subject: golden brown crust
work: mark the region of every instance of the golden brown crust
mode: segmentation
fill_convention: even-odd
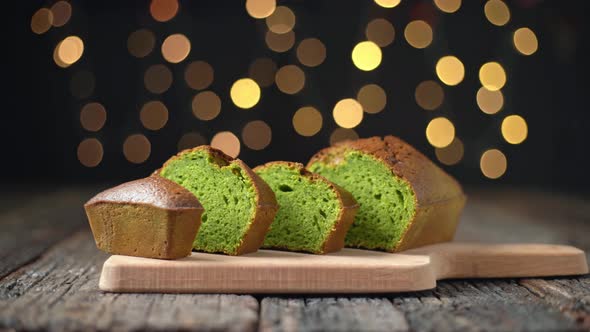
[[[102,250],[114,254],[165,259],[174,259],[188,256],[192,249],[192,242],[197,233],[201,221],[200,217],[204,210],[200,203],[192,193],[175,183],[158,176],[152,176],[143,179],[132,181],[104,191],[95,196],[84,205],[97,247]]]
[[[320,161],[326,163],[337,162],[340,154],[349,150],[357,150],[371,155],[377,159],[382,161],[391,169],[392,173],[399,177],[409,184],[415,195],[416,210],[413,219],[407,228],[401,239],[393,251],[399,251],[423,245],[452,240],[466,197],[457,181],[441,169],[421,153],[404,141],[394,136],[386,136],[382,137],[374,137],[350,141],[345,141],[324,149],[315,154],[308,163],[308,167],[315,162]]]
[[[335,184],[319,174],[313,173],[306,169],[304,165],[300,163],[287,161],[272,161],[254,168],[254,173],[275,165],[282,165],[297,170],[302,176],[314,181],[320,181],[328,185],[337,195],[341,208],[337,221],[332,231],[327,239],[322,246],[321,251],[317,254],[323,254],[340,250],[344,247],[344,239],[349,229],[353,222],[355,214],[358,211],[359,205],[350,193],[343,188]]]
[[[233,158],[219,150],[207,145],[204,145],[181,151],[166,162],[159,171],[166,168],[168,164],[177,159],[186,153],[201,151],[205,151],[214,157],[215,162],[220,166],[226,166],[232,164],[238,165],[249,177],[254,185],[256,193],[256,207],[254,216],[246,233],[240,245],[234,253],[227,253],[234,255],[240,255],[257,251],[263,242],[269,227],[273,220],[278,210],[278,205],[274,193],[266,183],[245,164],[242,160]]]

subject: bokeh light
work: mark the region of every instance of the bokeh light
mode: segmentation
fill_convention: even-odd
[[[150,12],[155,21],[161,22],[165,22],[170,20],[175,17],[179,9],[179,5],[177,0],[152,0],[150,7]]]
[[[298,66],[294,65],[287,65],[282,67],[276,72],[275,79],[276,84],[280,91],[287,94],[295,94],[301,91],[305,84],[305,74]]]
[[[352,52],[352,60],[355,66],[360,69],[364,71],[370,71],[376,68],[380,65],[382,58],[382,54],[381,50],[378,45],[373,42],[369,41],[364,41],[357,44],[354,48]]]
[[[70,91],[72,95],[78,98],[82,99],[91,96],[94,91],[95,85],[95,78],[93,73],[86,70],[82,70],[75,73],[72,77],[70,81]]]
[[[207,121],[216,118],[220,114],[221,108],[221,100],[218,95],[211,91],[203,91],[194,96],[192,103],[192,111],[194,116],[201,120]]]
[[[158,130],[164,127],[168,121],[169,113],[167,108],[162,102],[158,101],[150,101],[144,104],[140,112],[140,120],[144,127],[150,130]]]
[[[201,90],[206,88],[210,86],[214,79],[214,70],[211,65],[204,61],[194,61],[189,64],[186,68],[184,73],[184,77],[187,84],[190,88],[197,90]]]
[[[181,34],[172,34],[165,39],[162,45],[161,49],[164,59],[171,63],[178,63],[182,61],[187,57],[190,52],[191,48],[191,44],[189,40],[185,35]]]
[[[491,91],[495,91],[501,89],[505,85],[506,81],[506,74],[503,68],[499,63],[495,62],[488,62],[481,66],[479,73],[479,79],[482,85],[487,89]]]
[[[313,136],[318,133],[321,129],[323,124],[323,118],[320,112],[315,108],[311,106],[305,106],[297,110],[294,115],[292,121],[293,126],[296,132],[300,135],[308,137]]]
[[[52,17],[53,15],[52,25],[56,27],[60,27],[65,25],[70,20],[72,12],[72,7],[70,3],[65,1],[58,1],[51,7]]]
[[[480,159],[480,167],[483,174],[488,178],[492,179],[496,179],[502,176],[506,172],[507,166],[507,160],[504,154],[500,150],[494,149],[490,149],[483,153]]]
[[[499,0],[488,0],[484,7],[484,11],[485,15],[489,22],[497,26],[502,26],[508,23],[510,19],[510,12],[508,7],[503,1]]]
[[[401,0],[374,0],[376,4],[377,4],[382,7],[387,8],[391,8],[395,7],[400,4]]]
[[[206,140],[200,133],[196,132],[188,132],[183,135],[180,139],[177,146],[179,152],[180,151],[192,148],[206,144]]]
[[[265,37],[265,41],[269,49],[279,53],[285,52],[291,49],[295,42],[295,34],[292,30],[283,34],[278,34],[271,31],[267,31]]]
[[[144,57],[150,54],[153,50],[155,46],[155,35],[150,30],[144,29],[140,29],[131,33],[128,38],[127,43],[127,47],[130,54],[138,58]]]
[[[502,109],[504,102],[504,98],[502,93],[500,90],[492,91],[485,88],[486,87],[481,87],[478,91],[476,97],[477,104],[481,111],[487,114],[494,114],[498,112]]]
[[[261,92],[260,88],[257,83],[253,80],[249,78],[243,78],[236,81],[232,86],[230,92],[230,96],[233,102],[236,106],[240,108],[247,109],[254,107],[259,101],[261,96]]]
[[[385,91],[377,84],[368,84],[359,89],[357,95],[357,99],[360,104],[365,112],[373,114],[381,112],[386,106],[387,98]]]
[[[81,58],[84,51],[84,44],[82,40],[77,36],[69,36],[57,44],[54,53],[54,60],[58,66],[64,68],[69,66],[76,62]]]
[[[538,41],[536,36],[534,32],[530,29],[526,27],[517,29],[514,33],[513,38],[513,42],[515,47],[518,52],[524,55],[531,55],[535,53],[538,48]]]
[[[77,156],[79,161],[83,166],[91,168],[99,165],[103,158],[104,153],[102,144],[97,139],[93,138],[87,138],[82,141],[78,146],[77,151]]]
[[[440,107],[444,100],[444,90],[437,82],[430,80],[419,83],[415,90],[415,99],[417,104],[422,108],[426,110],[434,110]]]
[[[151,144],[147,137],[141,134],[134,134],[127,137],[123,144],[123,153],[126,159],[130,162],[136,164],[140,164],[146,161],[149,157],[151,153]]]
[[[278,6],[272,14],[266,18],[266,23],[270,31],[279,34],[283,34],[288,32],[292,30],[295,24],[296,19],[294,14],[291,9],[285,6]]]
[[[451,144],[446,147],[442,148],[435,148],[435,154],[438,160],[442,163],[446,165],[454,165],[458,163],[462,160],[464,153],[464,147],[463,143],[459,138],[455,137]]]
[[[427,139],[431,145],[438,148],[442,148],[446,147],[451,144],[455,137],[455,127],[451,121],[444,117],[438,117],[431,120],[428,125],[426,129],[426,135]]]
[[[404,36],[408,43],[415,48],[420,49],[425,48],[431,44],[433,39],[433,31],[429,24],[424,21],[420,20],[409,22],[404,31]]]
[[[242,131],[242,139],[245,145],[249,148],[253,150],[261,150],[267,147],[270,143],[272,139],[272,132],[270,126],[263,121],[259,120],[255,120],[247,123],[244,127]]]
[[[212,139],[210,144],[212,147],[220,150],[232,157],[235,158],[239,155],[240,151],[240,142],[237,136],[236,136],[231,132],[227,131],[223,131],[216,134]]]
[[[92,132],[96,132],[100,130],[104,126],[107,117],[107,113],[103,105],[94,101],[83,106],[80,113],[80,123],[84,129]]]
[[[297,57],[300,62],[304,65],[310,67],[314,67],[318,66],[323,63],[326,57],[326,47],[319,39],[315,38],[308,38],[301,41],[298,46],[296,52]]]
[[[507,142],[511,144],[519,144],[523,142],[527,138],[528,132],[528,127],[525,119],[518,115],[509,115],[502,121],[501,128],[502,135]]]
[[[461,5],[461,0],[434,0],[435,5],[442,11],[446,13],[453,13],[459,10],[459,9]]]
[[[353,128],[357,126],[362,122],[363,116],[363,107],[357,100],[350,98],[339,100],[339,102],[334,106],[333,112],[333,116],[335,121],[340,127],[347,128]]]
[[[166,66],[161,64],[149,66],[144,75],[144,83],[147,90],[155,94],[160,94],[168,90],[172,83],[173,79],[172,72]]]
[[[252,17],[258,19],[262,19],[267,17],[271,15],[275,11],[276,7],[276,0],[247,0],[245,5],[247,13]]]
[[[275,77],[277,69],[277,65],[272,59],[268,58],[260,58],[255,60],[250,64],[248,72],[248,76],[258,83],[259,86],[263,87],[267,87],[271,86],[274,82]]]
[[[463,79],[465,74],[465,70],[463,64],[457,57],[453,56],[442,56],[438,61],[436,65],[436,72],[439,79],[445,84],[450,86],[454,86],[460,83]]]
[[[368,23],[365,32],[366,38],[381,47],[389,46],[394,40],[395,36],[395,30],[392,24],[388,20],[381,18],[377,18]]]
[[[34,13],[31,20],[30,26],[32,31],[36,34],[42,34],[48,31],[51,27],[53,23],[53,15],[50,9],[45,8],[41,8]]]
[[[332,133],[330,136],[330,145],[333,145],[339,142],[345,141],[348,140],[355,140],[359,138],[359,136],[354,129],[338,128],[336,128]]]

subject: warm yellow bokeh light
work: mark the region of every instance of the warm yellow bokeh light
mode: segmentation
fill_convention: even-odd
[[[348,140],[355,140],[359,138],[359,136],[354,129],[338,128],[336,128],[332,133],[330,136],[330,145],[334,145],[337,143]]]
[[[77,149],[77,155],[78,159],[83,166],[91,168],[99,165],[102,160],[104,152],[102,144],[97,139],[93,138],[89,138],[83,140],[79,145]]]
[[[59,27],[63,26],[70,20],[72,12],[72,7],[70,3],[66,1],[58,1],[51,7],[52,17],[53,15],[52,26]]]
[[[434,0],[435,5],[442,11],[446,13],[453,13],[460,9],[461,4],[461,0]]]
[[[276,0],[246,0],[246,5],[245,3],[246,10],[250,16],[254,18],[259,19],[265,18],[269,16],[275,11],[276,7]]]
[[[528,132],[528,127],[525,119],[518,115],[509,115],[502,121],[501,128],[502,135],[507,142],[511,144],[519,144],[523,142],[527,138]]]
[[[156,21],[161,22],[165,22],[171,20],[177,13],[179,9],[179,5],[177,0],[152,0],[150,7],[150,12],[152,16]]]
[[[384,47],[390,45],[394,41],[395,35],[395,30],[392,24],[387,20],[382,18],[378,18],[371,21],[366,27],[365,34],[368,40],[373,42],[379,46]]]
[[[124,155],[129,162],[136,164],[140,164],[146,161],[149,157],[151,153],[151,144],[147,137],[141,134],[133,134],[128,137],[124,142],[123,147],[123,151]]]
[[[433,33],[432,29],[429,24],[424,21],[420,20],[416,20],[409,23],[406,27],[404,31],[404,36],[408,43],[412,46],[416,48],[421,49],[425,48],[431,44],[433,39]]]
[[[421,82],[416,88],[415,93],[415,99],[418,105],[422,108],[426,110],[434,110],[438,108],[443,103],[444,99],[444,92],[442,87],[435,81],[430,80]]]
[[[218,95],[211,91],[202,91],[196,95],[193,99],[192,104],[192,111],[194,116],[201,120],[209,121],[215,118],[220,114],[221,108],[221,100]]]
[[[387,98],[385,91],[379,86],[375,84],[368,84],[359,89],[357,96],[357,100],[362,106],[365,112],[373,114],[381,112],[386,106]]]
[[[216,134],[212,139],[210,144],[212,147],[220,150],[232,157],[235,158],[239,155],[240,151],[240,142],[237,136],[231,132],[227,131],[223,131]]]
[[[489,90],[482,86],[477,92],[476,99],[478,106],[484,113],[489,114],[494,114],[498,112],[502,109],[504,102],[504,98],[502,92],[499,90],[493,91]]]
[[[395,7],[400,4],[401,0],[374,0],[376,4],[377,4],[382,7],[387,8],[391,8]]]
[[[487,177],[491,179],[496,179],[502,176],[506,172],[507,166],[507,160],[504,154],[499,150],[495,149],[491,149],[484,152],[481,157],[480,162],[480,167],[483,174]]]
[[[69,36],[63,40],[56,46],[54,54],[54,59],[59,66],[64,68],[69,66],[76,62],[81,58],[84,51],[84,43],[79,37],[75,36]]]
[[[497,26],[502,26],[508,23],[510,19],[510,12],[508,7],[503,1],[499,0],[488,0],[484,7],[484,11],[485,15],[489,22]]]
[[[161,64],[149,66],[144,75],[144,83],[147,90],[153,93],[158,94],[162,93],[168,90],[172,83],[173,79],[172,72],[166,66]]]
[[[261,92],[260,88],[257,83],[253,80],[249,78],[244,78],[236,81],[232,86],[230,92],[230,96],[233,102],[236,106],[240,108],[247,109],[254,107],[259,101],[261,96]]]
[[[382,58],[382,54],[381,50],[378,45],[373,42],[369,41],[365,41],[357,44],[354,48],[352,52],[352,60],[355,66],[360,69],[364,71],[370,71],[376,68],[380,65]]]
[[[277,69],[277,65],[272,59],[268,58],[259,58],[252,62],[249,67],[248,73],[249,77],[256,81],[261,87],[267,87],[271,86],[274,82],[275,76]]]
[[[293,31],[289,31],[283,34],[278,34],[273,32],[269,30],[266,33],[265,37],[265,41],[269,49],[270,49],[278,53],[286,52],[292,48],[295,42],[295,34]]]
[[[431,120],[428,125],[426,129],[426,135],[427,139],[431,145],[438,148],[442,148],[446,147],[451,144],[455,137],[455,127],[451,121],[444,117],[438,117]]]
[[[446,147],[442,148],[435,148],[435,154],[438,160],[442,163],[446,165],[454,165],[461,161],[463,157],[464,153],[464,146],[462,142],[459,138],[455,137],[451,144]]]
[[[155,45],[155,37],[153,33],[149,30],[145,29],[139,29],[130,34],[127,41],[127,45],[129,53],[134,56],[140,58],[144,57],[151,53]]]
[[[185,133],[180,139],[177,146],[179,152],[180,151],[196,147],[201,145],[205,145],[206,144],[206,140],[200,133],[196,132],[188,132],[190,133]]]
[[[362,122],[363,116],[363,107],[357,100],[350,98],[339,100],[339,102],[334,106],[333,112],[333,116],[336,122],[340,127],[347,128],[353,128],[357,126]]]
[[[95,78],[93,73],[87,70],[82,70],[73,74],[69,85],[71,94],[79,99],[83,99],[91,96],[94,91],[95,85]]]
[[[291,9],[285,6],[278,6],[271,15],[266,18],[266,23],[269,30],[275,33],[279,34],[283,34],[288,32],[292,30],[295,24],[296,19],[294,14]]]
[[[464,65],[457,57],[453,56],[444,56],[437,61],[436,68],[436,72],[439,79],[445,84],[450,86],[454,86],[460,83],[464,79],[465,73]]]
[[[214,75],[214,71],[211,65],[204,61],[194,61],[187,66],[185,70],[184,77],[187,84],[190,88],[197,90],[201,90],[206,88],[213,83]]]
[[[300,135],[308,137],[312,136],[316,134],[321,130],[323,123],[323,118],[320,112],[315,108],[311,106],[307,106],[301,108],[297,110],[293,117],[292,122],[294,128],[296,132]]]
[[[536,36],[534,32],[530,29],[526,27],[517,29],[514,33],[513,38],[513,42],[515,47],[517,51],[524,55],[531,55],[537,51],[538,47],[538,41]]]
[[[305,74],[298,66],[294,65],[287,65],[282,67],[276,72],[275,79],[276,84],[280,91],[287,94],[295,94],[301,91],[305,84]]]
[[[308,38],[301,41],[298,46],[296,52],[297,57],[300,62],[304,65],[310,67],[315,67],[323,63],[326,57],[326,47],[319,39],[315,38]]]
[[[103,105],[96,102],[92,102],[87,104],[81,109],[80,116],[80,120],[81,124],[84,129],[89,131],[96,132],[100,130],[104,126],[107,117],[107,113]]]
[[[245,145],[249,148],[255,150],[261,150],[267,147],[270,143],[272,139],[272,131],[269,125],[263,121],[259,120],[255,120],[250,122],[245,125],[242,131],[242,139]]]
[[[32,31],[37,34],[42,34],[46,32],[51,28],[53,21],[53,15],[50,9],[45,8],[41,8],[32,16],[30,26]]]
[[[164,127],[168,121],[168,109],[162,102],[158,101],[150,101],[144,104],[140,112],[140,120],[144,127],[150,130],[158,130]]]
[[[506,74],[503,68],[499,63],[495,62],[488,62],[481,66],[479,73],[479,79],[482,85],[487,89],[491,91],[496,91],[500,89],[505,85],[506,81]]]
[[[167,37],[164,41],[161,48],[162,54],[165,60],[172,63],[178,63],[182,61],[187,57],[190,52],[191,48],[191,43],[185,35],[181,34],[174,34]]]

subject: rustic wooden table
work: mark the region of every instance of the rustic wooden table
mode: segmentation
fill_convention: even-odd
[[[225,295],[120,294],[102,293],[96,288],[102,263],[108,256],[96,249],[80,205],[97,190],[88,188],[70,188],[55,191],[49,190],[35,194],[7,192],[0,194],[0,330],[198,330],[272,331],[279,330],[424,331],[465,330],[505,331],[510,330],[544,331],[551,330],[590,330],[590,276],[537,279],[459,280],[440,282],[437,290],[411,293],[356,296],[247,296]],[[530,192],[508,191],[470,191],[470,198],[457,236],[459,240],[491,242],[532,242],[570,244],[590,252],[590,202],[576,198]]]

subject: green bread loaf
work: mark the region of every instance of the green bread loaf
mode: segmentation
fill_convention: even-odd
[[[346,246],[382,250],[393,252],[429,244],[451,240],[454,235],[461,211],[465,203],[465,197],[459,184],[451,177],[414,148],[398,138],[391,136],[385,136],[344,142],[322,150],[312,157],[307,167],[312,171],[321,175],[350,191],[360,205],[356,218],[346,237]]]
[[[264,248],[307,252],[321,254],[340,250],[344,245],[344,239],[358,209],[358,205],[350,193],[318,175],[308,172],[302,164],[290,162],[278,161],[259,166],[253,169],[274,191],[280,207],[263,244]]]
[[[193,149],[185,150],[168,160],[157,173],[161,176],[179,184],[194,194],[206,210],[201,217],[202,224],[192,246],[195,250],[214,253],[223,253],[231,255],[237,255],[256,251],[261,245],[278,208],[274,194],[267,184],[254,173],[245,163],[238,159],[234,159],[215,149],[208,146],[201,146]]]

